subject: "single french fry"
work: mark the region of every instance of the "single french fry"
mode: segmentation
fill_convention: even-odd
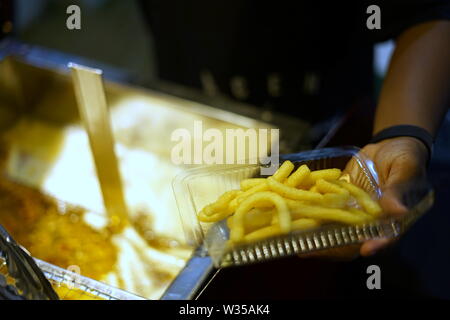
[[[229,210],[229,204],[238,194],[240,190],[233,190],[226,192],[222,195],[221,195],[217,201],[204,207],[199,213],[198,216],[199,220],[203,222],[213,222],[218,221],[223,219],[234,212]]]
[[[310,171],[307,165],[301,165],[297,170],[288,177],[285,183],[287,186],[292,187],[296,187],[302,184],[303,181],[307,180],[310,174]]]
[[[323,206],[333,208],[339,208],[343,209],[343,208],[347,207],[350,196],[349,193],[345,194],[329,193],[325,194],[324,195],[324,199],[322,203]]]
[[[283,233],[278,225],[272,225],[257,230],[245,235],[244,240],[247,242],[251,242],[260,240],[279,235],[283,234]],[[293,221],[292,220],[291,230],[306,230],[318,227],[321,223],[317,221],[318,220],[303,218]]]
[[[354,208],[350,208],[347,210],[356,215],[358,215],[362,217],[368,221],[369,221],[376,219],[371,215],[367,213],[364,211]]]
[[[341,187],[340,186],[327,181],[321,178],[317,180],[315,185],[320,193],[331,193],[340,194],[348,196],[349,195],[349,191]]]
[[[292,211],[293,207],[294,209],[299,205],[309,204],[307,202],[299,200],[294,200],[286,198],[285,197],[286,204],[287,204],[291,214],[291,218],[292,216]],[[277,224],[278,222],[278,217],[277,215],[273,215],[273,217],[271,223],[273,225]]]
[[[229,216],[227,219],[227,226],[230,230],[233,226],[233,216]]]
[[[346,210],[334,208],[328,208],[297,203],[295,206],[289,206],[291,213],[292,219],[296,220],[302,218],[307,218],[320,220],[329,221],[339,222],[347,224],[359,224],[363,223],[367,221],[367,218],[356,215]]]
[[[213,222],[217,222],[226,218],[232,214],[232,212],[227,211],[229,210],[226,210],[222,211],[218,211],[211,215],[208,215],[204,214],[204,211],[201,211],[198,215],[198,217],[199,221],[209,223]]]
[[[307,204],[307,202],[299,200],[285,199],[286,204],[287,204],[289,209],[294,208],[298,205],[305,204]]]
[[[245,215],[244,222],[245,228],[245,232],[248,233],[253,231],[271,225],[273,215],[276,215],[276,211],[272,209],[267,209],[253,208]],[[233,216],[228,217],[227,224],[230,229],[233,225]]]
[[[347,173],[343,173],[339,178],[338,180],[344,181],[350,183],[351,181],[350,175]]]
[[[250,179],[245,179],[241,181],[240,186],[242,191],[246,191],[260,184],[261,183],[263,183],[267,180],[264,178],[248,178]]]
[[[274,207],[274,206],[273,202],[269,201],[260,201],[254,205],[255,208],[262,209],[269,209]],[[238,206],[245,198],[239,200],[235,199],[230,202],[229,209],[231,212],[235,212],[236,211]]]
[[[249,189],[243,193],[239,195],[236,199],[237,199],[239,203],[243,201],[244,199],[253,194],[264,191],[268,191],[269,189],[266,178],[262,182]]]
[[[264,239],[278,235],[282,234],[279,225],[271,225],[273,226],[268,226],[252,232],[246,235],[245,236],[243,240],[246,242],[250,242]]]
[[[308,190],[312,192],[320,193],[318,190],[316,185],[314,185]]]
[[[377,218],[383,212],[380,206],[377,202],[373,200],[367,192],[355,185],[347,182],[338,180],[333,183],[335,183],[349,191],[349,192],[357,201],[360,206],[368,213]]]
[[[313,192],[305,190],[302,190],[295,188],[287,186],[277,181],[270,176],[267,180],[268,185],[271,190],[286,198],[297,200],[310,201],[315,202],[319,202],[323,200],[323,194]]]
[[[311,171],[309,178],[305,182],[306,186],[310,186],[315,184],[317,180],[321,179],[328,180],[337,180],[341,175],[341,170],[336,168],[332,168],[334,169],[327,169]]]
[[[245,227],[244,223],[245,215],[253,208],[255,204],[261,201],[272,201],[277,211],[279,222],[280,230],[284,233],[289,232],[291,227],[291,219],[288,207],[284,199],[279,195],[273,192],[264,191],[266,192],[259,192],[251,195],[242,202],[238,207],[233,218],[233,226],[230,231],[230,239],[234,242],[238,242],[242,240],[244,236],[245,232]]]
[[[288,160],[284,162],[283,163],[279,168],[273,175],[272,178],[280,182],[284,182],[285,179],[290,175],[294,168],[294,164],[290,161]]]
[[[236,198],[231,201],[230,202],[228,207],[229,211],[234,212],[235,212],[239,204],[237,200],[237,198]]]
[[[268,187],[266,179],[263,179],[265,180],[258,184],[244,192],[235,197],[233,200],[231,200],[228,207],[230,211],[235,212],[240,203],[253,194],[264,191],[269,191],[269,187]]]

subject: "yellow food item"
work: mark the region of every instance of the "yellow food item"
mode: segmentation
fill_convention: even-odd
[[[324,202],[323,200],[322,205],[323,206],[333,208],[339,208],[343,209],[348,206],[347,205],[351,196],[348,193],[346,194],[328,193],[323,195]]]
[[[347,224],[359,224],[363,223],[367,221],[366,217],[355,214],[347,210],[333,208],[329,208],[310,205],[308,205],[301,203],[297,203],[293,205],[289,205],[291,215],[294,219],[307,218],[335,222],[339,222]]]
[[[207,206],[199,213],[199,220],[203,222],[215,222],[227,218],[227,224],[230,230],[230,241],[235,244],[256,241],[298,230],[307,230],[329,223],[340,223],[352,225],[357,225],[369,222],[381,214],[381,207],[366,191],[351,183],[350,175],[336,168],[312,171],[306,165],[302,165],[294,172],[294,164],[286,160],[272,176],[265,178],[252,178],[241,181],[241,190],[233,190],[222,195],[218,201]]]
[[[272,177],[277,181],[282,182],[290,175],[294,168],[294,164],[290,161],[285,161],[273,175]]]
[[[268,209],[254,208],[247,213],[244,218],[244,223],[246,232],[250,232],[270,225],[272,223],[273,217],[276,212],[274,209]],[[233,216],[230,216],[227,220],[227,224],[230,229],[233,225]]]
[[[260,240],[271,237],[279,235],[283,233],[278,225],[271,225],[252,232],[246,235],[244,238],[246,242],[250,242]],[[294,221],[293,220],[291,226],[291,230],[306,230],[314,228],[319,226],[320,222],[313,219],[309,219],[301,218]]]
[[[371,215],[361,210],[354,208],[349,208],[348,210],[353,213],[353,214],[358,215],[362,217],[368,221],[372,220],[374,218]]]
[[[146,280],[156,284],[151,288],[157,288],[170,283],[176,276],[176,272],[169,262],[175,259],[167,253],[182,247],[169,237],[163,237],[156,234],[138,238],[141,233],[148,232],[148,223],[142,224],[139,219],[133,220],[136,229],[129,238],[111,234],[109,229],[92,225],[88,217],[97,217],[98,215],[90,213],[79,207],[73,206],[43,194],[39,190],[5,179],[0,179],[0,224],[6,228],[13,238],[30,252],[32,256],[60,267],[66,269],[72,266],[79,267],[80,274],[138,294],[147,298],[147,292],[154,289],[142,288],[130,289],[132,282]],[[70,288],[56,280],[52,284],[61,299],[80,300],[100,299],[97,295],[83,289]],[[142,273],[130,275],[131,270],[138,270],[142,266],[151,266],[151,268],[144,269]],[[136,258],[131,259],[123,254],[126,249],[128,252],[140,254]],[[144,250],[151,250],[152,256],[147,255]],[[0,256],[0,275],[2,271],[2,260]]]
[[[342,181],[335,181],[335,183],[349,191],[351,195],[355,197],[358,202],[365,211],[375,217],[377,217],[381,214],[382,210],[380,206],[377,202],[373,200],[367,192],[353,184],[347,182],[340,180]]]
[[[318,192],[323,193],[331,193],[340,194],[345,196],[349,194],[349,193],[350,192],[343,188],[338,185],[334,184],[323,179],[319,179],[316,183],[316,187]]]
[[[221,220],[232,214],[234,212],[229,210],[229,203],[236,197],[240,190],[232,190],[225,193],[215,202],[205,207],[199,214],[199,220],[203,222],[212,222]]]
[[[95,295],[79,289],[75,288],[71,288],[65,285],[53,285],[53,288],[61,300],[105,300]]]
[[[309,174],[308,183],[309,185],[313,185],[316,181],[320,179],[327,180],[336,180],[340,177],[342,173],[340,169],[334,168],[332,169],[327,169],[312,171],[310,175]]]
[[[123,232],[109,236],[108,222],[90,153],[89,144],[84,128],[57,111],[58,116],[47,119],[37,116],[23,121],[19,118],[5,126],[0,137],[0,167],[2,174],[0,181],[0,224],[4,225],[13,238],[30,251],[32,255],[63,268],[79,265],[81,274],[149,299],[159,299],[190,257],[193,249],[184,244],[176,206],[170,186],[174,175],[179,170],[158,151],[148,149],[139,142],[146,136],[139,128],[144,127],[137,122],[119,130],[119,136],[130,135],[120,141],[120,152],[122,180],[127,194],[130,224]],[[45,108],[53,109],[54,103],[45,103]],[[43,109],[36,105],[39,115]],[[62,126],[59,120],[69,121]],[[39,237],[45,241],[36,242]],[[52,196],[47,197],[43,192]]]
[[[107,232],[101,232],[94,229],[83,221],[84,210],[77,207],[65,207],[63,213],[53,199],[43,195],[37,190],[6,180],[0,179],[0,222],[11,234],[14,239],[28,250],[34,257],[64,268],[74,265],[79,266],[83,275],[91,278],[98,279],[112,270],[117,259],[117,250],[111,240],[112,235]]]
[[[251,195],[260,192],[269,190],[269,188],[266,181],[265,181],[258,184],[244,192],[240,194],[234,199],[230,202],[229,206],[229,210],[232,212],[236,211],[237,208],[239,204]]]
[[[285,184],[290,187],[294,187],[301,186],[304,181],[307,181],[310,175],[310,171],[307,165],[302,165],[292,174],[288,177],[286,182]]]
[[[343,181],[350,183],[351,182],[350,175],[347,173],[343,173],[339,178],[338,180]]]
[[[250,179],[245,179],[241,181],[240,186],[242,191],[246,191],[252,188],[261,183],[265,182],[267,180],[264,178],[248,178]]]
[[[254,206],[254,204],[260,201],[271,201],[274,205],[277,210],[278,218],[279,222],[278,222],[281,232],[286,233],[290,231],[291,223],[291,219],[289,210],[285,200],[279,195],[273,192],[260,192],[250,196],[240,204],[234,216],[233,225],[230,231],[230,239],[234,242],[240,242],[245,234],[244,217]]]
[[[303,190],[287,186],[277,181],[271,177],[267,178],[269,188],[273,191],[288,199],[299,200],[318,202],[323,201],[323,197],[320,193],[310,192],[312,191]]]

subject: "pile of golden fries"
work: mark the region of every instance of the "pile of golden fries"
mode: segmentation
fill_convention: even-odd
[[[241,189],[226,192],[215,202],[208,205],[199,212],[198,219],[202,222],[216,222],[227,218],[227,224],[230,230],[230,242],[235,243],[242,243],[255,241],[274,236],[288,233],[294,230],[305,230],[315,228],[326,223],[335,222],[353,225],[365,223],[379,217],[382,211],[377,201],[373,200],[367,192],[350,182],[350,176],[337,168],[311,171],[307,165],[302,165],[294,172],[294,164],[286,160],[275,173],[274,175],[267,178],[253,178],[242,180],[240,184]]]

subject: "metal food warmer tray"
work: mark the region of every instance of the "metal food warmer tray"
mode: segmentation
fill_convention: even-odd
[[[13,131],[12,139],[9,134],[9,144],[14,150],[12,159],[5,160],[4,175],[23,184],[37,189],[65,203],[86,208],[93,212],[103,212],[102,203],[90,157],[87,139],[80,125],[72,84],[67,68],[67,62],[73,62],[103,69],[105,78],[105,90],[110,110],[118,155],[128,203],[144,221],[149,220],[151,227],[143,234],[163,234],[169,241],[167,252],[158,251],[155,247],[146,257],[123,258],[121,268],[127,270],[122,282],[114,280],[98,281],[93,280],[36,258],[38,264],[52,284],[68,286],[84,292],[84,296],[68,293],[72,299],[85,298],[114,299],[194,299],[215,271],[211,261],[202,248],[186,249],[183,245],[170,249],[170,243],[183,244],[183,237],[171,184],[173,177],[189,166],[174,166],[170,159],[171,133],[178,128],[192,128],[192,122],[201,121],[205,128],[218,128],[222,130],[229,128],[280,128],[280,152],[298,151],[310,147],[308,124],[276,113],[263,113],[255,107],[230,101],[223,97],[207,98],[195,91],[161,82],[146,85],[146,89],[133,82],[133,78],[123,72],[77,57],[67,55],[41,48],[8,40],[0,43],[0,134]],[[144,269],[154,273],[159,272],[164,268],[172,270],[172,274],[162,282],[150,281],[148,287],[154,286],[154,292],[147,293],[143,287],[148,282],[131,279],[134,273],[139,274]],[[159,270],[155,256],[164,256],[163,268]],[[150,211],[153,215],[148,219],[141,213]],[[129,269],[130,264],[137,265],[138,269]],[[128,247],[124,244],[122,249],[125,253]],[[135,283],[128,287],[127,281]]]

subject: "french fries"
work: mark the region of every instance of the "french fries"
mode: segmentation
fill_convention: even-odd
[[[253,208],[255,204],[261,201],[271,201],[275,207],[277,212],[279,229],[283,233],[289,233],[291,226],[291,218],[290,214],[289,209],[284,198],[277,194],[273,192],[260,192],[251,195],[241,203],[236,211],[233,219],[233,223],[232,227],[230,231],[230,239],[234,242],[241,242],[244,236],[245,232],[244,219],[245,215]]]
[[[203,222],[212,222],[219,221],[234,213],[229,207],[229,203],[239,194],[239,190],[232,190],[223,194],[216,202],[206,206],[198,215],[199,220]]]
[[[282,182],[290,175],[294,168],[294,164],[290,161],[285,161],[273,175],[272,177],[277,181]]]
[[[324,221],[330,221],[339,222],[347,224],[360,224],[365,222],[368,220],[367,217],[347,210],[333,208],[329,208],[310,205],[307,205],[302,203],[298,203],[288,207],[290,208],[291,216],[295,219],[305,218],[316,219]]]
[[[270,226],[272,223],[273,217],[275,213],[275,209],[270,208],[270,209],[254,208],[248,212],[245,216],[244,221],[246,232],[251,232],[264,227]],[[233,225],[233,216],[230,216],[227,220],[227,226],[231,229]]]
[[[336,208],[345,209],[348,205],[350,199],[350,195],[348,194],[344,194],[328,193],[323,196],[324,200],[322,203],[323,206],[332,208]]]
[[[347,182],[340,180],[342,181],[335,181],[335,183],[349,191],[352,196],[355,197],[358,202],[365,211],[375,217],[377,217],[381,214],[382,210],[380,206],[377,202],[373,201],[367,192],[353,184]]]
[[[315,202],[319,202],[323,200],[323,196],[319,193],[299,189],[292,187],[287,186],[279,182],[270,176],[267,180],[268,187],[273,191],[277,193],[286,198],[297,200],[311,201]]]
[[[310,171],[307,165],[302,165],[292,174],[288,177],[285,183],[287,186],[292,187],[296,187],[300,185],[310,177]]]
[[[336,180],[340,177],[342,173],[340,169],[334,168],[332,169],[327,169],[319,170],[311,172],[310,177],[309,175],[309,180],[310,184],[311,182],[313,183],[320,179],[327,180]]]
[[[380,205],[363,189],[351,183],[350,175],[337,168],[312,171],[306,165],[302,165],[294,171],[295,166],[291,161],[285,161],[275,173],[274,175],[267,178],[253,178],[241,180],[240,190],[232,190],[225,193],[215,202],[204,207],[198,214],[198,219],[202,222],[216,222],[227,218],[227,224],[230,230],[230,242],[235,243],[252,242],[298,230],[307,230],[329,223],[339,223],[353,225],[366,223],[380,216],[382,212]]]
[[[319,179],[316,181],[316,185],[317,191],[323,194],[329,193],[333,194],[339,194],[345,196],[349,195],[349,191],[339,185],[334,184],[323,179]]]
[[[241,188],[242,191],[246,191],[252,188],[261,183],[265,182],[267,180],[264,178],[249,178],[251,179],[246,179],[242,180],[240,184]]]
[[[252,232],[248,233],[244,238],[245,242],[249,242],[256,241],[282,234],[281,230],[279,225],[272,225],[270,226],[264,227]],[[319,226],[321,224],[317,220],[301,218],[292,222],[291,227],[292,230],[305,230],[314,228]]]

